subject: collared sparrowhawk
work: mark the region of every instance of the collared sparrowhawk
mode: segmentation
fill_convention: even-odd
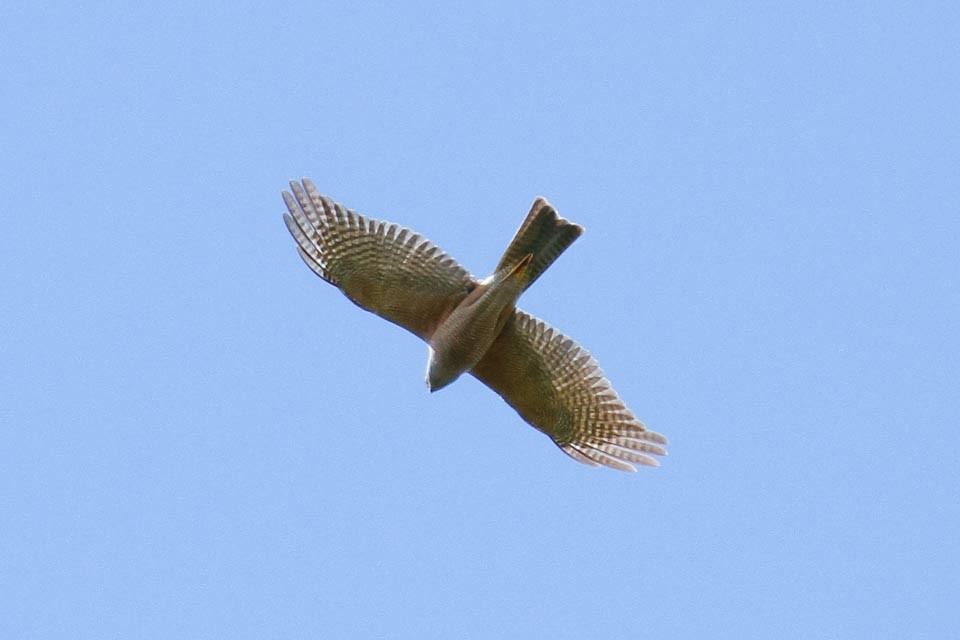
[[[666,437],[645,428],[618,396],[591,355],[578,344],[549,325],[515,307],[516,300],[583,231],[582,227],[562,218],[546,200],[538,197],[491,276],[478,281],[452,258],[422,236],[399,225],[362,216],[319,194],[312,183],[306,179],[282,193],[288,212],[283,215],[301,258],[318,276],[340,289],[354,303],[414,333],[429,344],[427,384],[432,392],[450,383],[467,371],[497,393],[531,425],[550,437],[565,453],[584,464],[634,471],[633,463],[652,466],[659,465],[653,455],[665,455]]]

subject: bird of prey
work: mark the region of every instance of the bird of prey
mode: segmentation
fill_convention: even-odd
[[[545,199],[538,197],[491,275],[480,281],[423,236],[399,225],[362,216],[321,195],[306,178],[283,193],[286,226],[297,243],[298,254],[314,273],[339,289],[354,303],[414,333],[428,343],[429,353],[426,381],[431,393],[447,385],[467,371],[502,397],[525,421],[551,438],[568,456],[588,465],[635,471],[633,464],[658,466],[654,455],[665,455],[666,437],[646,428],[623,403],[592,356],[572,339],[515,306],[517,299],[583,232],[583,228],[561,217]]]

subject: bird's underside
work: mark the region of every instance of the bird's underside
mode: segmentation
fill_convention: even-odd
[[[364,217],[320,195],[308,179],[301,183],[291,182],[291,192],[282,193],[288,210],[283,217],[303,260],[317,275],[340,289],[355,304],[407,329],[435,347],[434,337],[450,334],[449,324],[437,331],[446,322],[463,317],[481,287],[497,282],[497,274],[509,273],[524,259],[525,289],[582,233],[582,228],[559,217],[545,199],[537,199],[490,279],[479,282],[444,252],[423,237],[399,225]],[[487,349],[469,372],[502,397],[524,420],[550,437],[566,453],[584,464],[634,471],[634,464],[658,466],[654,455],[665,455],[666,437],[645,428],[621,400],[591,355],[574,341],[538,319],[514,307],[510,301]]]

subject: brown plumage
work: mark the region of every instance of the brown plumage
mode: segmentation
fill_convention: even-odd
[[[620,399],[589,352],[542,321],[514,307],[517,299],[584,230],[563,218],[543,198],[538,198],[491,276],[479,282],[449,256],[420,235],[398,225],[363,217],[321,195],[306,178],[301,185],[291,181],[292,193],[282,193],[288,210],[283,217],[303,260],[317,275],[339,288],[352,302],[412,332],[430,344],[427,383],[433,392],[468,371],[505,399],[527,422],[550,437],[563,451],[580,462],[634,471],[633,464],[658,465],[653,455],[665,455],[666,437],[645,428]]]

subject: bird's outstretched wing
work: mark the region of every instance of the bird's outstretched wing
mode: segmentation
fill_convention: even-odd
[[[301,184],[290,182],[293,194],[283,191],[283,197],[289,213],[284,214],[286,226],[297,242],[299,255],[317,275],[339,288],[354,303],[428,340],[437,326],[475,286],[475,279],[453,259],[425,238],[397,224],[367,218],[345,208],[319,193],[308,179]]]
[[[651,455],[665,455],[666,437],[646,429],[625,405],[611,386],[594,358],[574,341],[540,320],[517,309],[483,358],[472,370],[472,374],[500,395],[530,424],[550,437],[565,452],[576,460],[592,466],[604,465],[626,471],[636,471],[631,463],[653,466],[660,464]]]

